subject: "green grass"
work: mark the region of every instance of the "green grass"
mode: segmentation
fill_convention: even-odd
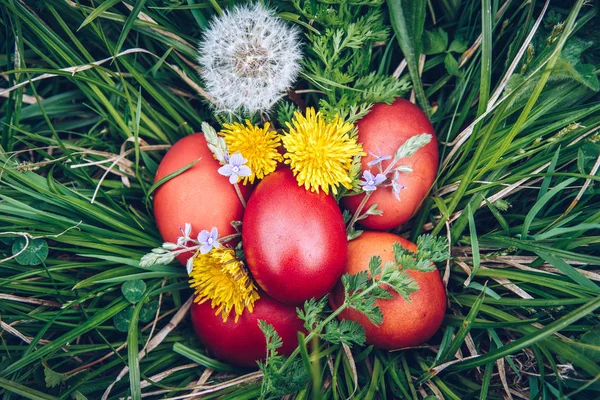
[[[411,0],[390,0],[385,8],[394,34],[373,49],[370,69],[389,76],[406,56],[404,76],[413,81],[416,102],[427,105],[441,145],[439,178],[419,213],[397,232],[413,239],[425,230],[451,238],[453,259],[441,271],[448,279],[449,308],[443,327],[429,346],[390,353],[366,346],[346,353],[342,347],[308,344],[302,361],[311,368],[311,380],[295,398],[419,398],[438,395],[450,399],[501,399],[508,389],[514,398],[597,398],[600,390],[600,285],[600,191],[600,101],[597,76],[600,72],[600,27],[596,3],[554,1],[534,28],[545,2],[429,0],[426,8]],[[196,385],[205,398],[250,399],[260,395],[260,375],[224,364],[204,353],[181,309],[191,294],[183,269],[179,265],[139,268],[139,257],[162,243],[153,219],[151,197],[154,173],[167,145],[215,120],[202,95],[194,47],[211,17],[234,2],[107,1],[103,2],[0,0],[0,347],[0,396],[5,399],[100,399],[110,386],[109,398],[138,397],[154,392],[165,398],[190,395]],[[419,75],[419,56],[429,49],[417,32],[444,29],[450,48],[428,54]],[[121,293],[124,281],[144,280],[146,289],[133,307]],[[24,237],[50,251],[27,251],[12,259]],[[319,93],[301,94],[306,104],[317,105]],[[294,13],[291,3],[273,2],[283,11]],[[300,79],[298,88],[315,89],[310,80]],[[459,52],[450,51],[454,40],[467,45]],[[531,49],[525,42],[535,28]],[[156,316],[147,301],[157,301]]]

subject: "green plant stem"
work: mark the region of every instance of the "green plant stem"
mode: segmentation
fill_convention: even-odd
[[[334,311],[325,319],[319,324],[318,329],[312,331],[306,336],[305,341],[307,342],[311,340],[314,336],[321,332],[323,328],[343,311],[348,307],[346,299],[343,304],[339,308]],[[278,372],[281,373],[291,364],[293,360],[300,352],[300,347],[296,347],[296,348],[291,354],[280,368]]]
[[[348,225],[347,230],[347,231],[351,230],[354,225],[358,219],[359,216],[368,201],[370,197],[372,192],[367,192],[363,198],[352,218]]]
[[[357,209],[348,225],[347,230],[348,232],[352,228],[360,216],[360,214],[368,201],[373,192],[372,191],[367,192]],[[401,158],[394,158],[382,173],[387,178],[388,175],[396,165]]]
[[[319,326],[308,334],[305,339],[305,343],[309,341],[323,330],[326,325],[330,322],[349,306],[347,296],[346,297],[343,304],[333,312],[319,324]],[[300,347],[296,347],[296,348],[291,354],[280,368],[278,372],[281,373],[290,365],[294,358],[298,355],[300,351]],[[359,293],[361,298],[367,295],[377,287],[379,286],[381,282],[377,281],[375,283],[365,290]]]
[[[244,208],[246,208],[247,205],[245,200],[243,196],[239,187],[238,183],[235,183],[234,186],[236,192],[240,201]]]

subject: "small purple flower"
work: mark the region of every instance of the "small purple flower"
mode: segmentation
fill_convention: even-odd
[[[379,156],[370,151],[369,150],[369,154],[376,158],[372,161],[368,162],[367,166],[371,167],[384,161],[392,158],[392,156],[390,155]]]
[[[386,176],[383,174],[378,174],[375,176],[368,170],[364,170],[363,177],[364,181],[361,181],[360,184],[363,188],[364,191],[373,191],[377,189],[376,186],[380,184],[386,180]]]
[[[191,240],[190,238],[191,230],[192,232],[192,227],[190,223],[185,223],[184,228],[179,227],[182,234],[183,235],[179,237],[177,241],[177,245],[181,246],[185,246],[187,242]]]
[[[398,171],[395,171],[394,176],[391,182],[392,190],[393,193],[397,200],[400,201],[400,192],[402,189],[406,189],[406,187],[405,186],[398,183],[397,180],[399,178],[399,174]]]
[[[219,237],[217,228],[213,227],[211,231],[203,230],[199,233],[197,239],[200,245],[201,245],[200,250],[201,254],[206,254],[212,250],[212,248],[219,248],[220,244],[218,241],[218,237]]]
[[[243,157],[239,152],[236,152],[227,159],[228,164],[223,166],[218,169],[219,174],[229,177],[229,180],[231,184],[237,183],[240,177],[246,177],[252,175],[251,169],[245,165],[248,160]]]

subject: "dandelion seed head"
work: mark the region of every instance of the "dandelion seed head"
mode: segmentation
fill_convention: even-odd
[[[299,31],[294,27],[290,27],[282,20],[276,17],[274,11],[258,4],[238,6],[214,19],[205,33],[199,47],[199,62],[202,68],[201,74],[205,82],[206,90],[215,100],[216,112],[249,113],[267,111],[282,97],[286,89],[292,85],[300,70],[299,62],[301,57]]]

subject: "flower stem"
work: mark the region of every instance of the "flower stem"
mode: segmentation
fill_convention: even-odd
[[[365,195],[358,207],[351,220],[348,225],[347,230],[349,230],[353,227],[360,215],[368,200],[373,192],[374,191],[367,191]],[[393,159],[387,167],[382,173],[387,178],[388,174],[390,173],[400,159]],[[383,168],[379,164],[380,169]]]
[[[366,192],[366,193],[358,207],[348,225],[347,230],[349,230],[353,227],[370,197],[372,192]]]
[[[326,325],[339,315],[344,310],[349,307],[348,296],[346,296],[342,305],[331,313],[331,314],[320,323],[317,329],[310,332],[305,338],[305,342],[309,342],[313,337],[323,331]],[[296,348],[291,354],[280,368],[278,372],[281,373],[290,365],[293,360],[300,352],[300,348],[296,346]],[[381,282],[377,280],[368,288],[360,292],[360,297],[364,297],[376,288],[380,286]]]
[[[234,183],[234,187],[238,196],[238,197],[244,208],[246,208],[246,202],[243,196],[239,187],[238,183]]]
[[[349,300],[348,302],[349,293],[346,294],[343,304],[338,308],[332,312],[329,316],[319,323],[318,327],[307,335],[304,342],[309,342],[314,336],[322,332],[326,325],[339,315],[344,310],[349,307]],[[300,351],[299,345],[290,355],[279,369],[278,372],[281,373],[288,367],[294,359],[298,355]],[[364,290],[359,293],[359,297],[364,297],[385,282],[381,282],[378,278],[377,281],[373,276],[373,282],[370,287]]]
[[[224,243],[232,240],[237,237],[241,236],[241,233],[233,233],[235,234],[228,235],[221,238],[219,240],[220,243]]]
[[[197,241],[193,240],[191,241],[196,244],[192,246],[181,245],[179,249],[172,251],[173,255],[178,255],[183,254],[189,252],[194,252],[198,250],[201,246]],[[223,237],[219,239],[218,240],[219,243],[225,243],[230,241],[237,237],[241,236],[241,233],[233,233],[235,234],[228,235]]]
[[[182,246],[181,248],[171,252],[173,253],[171,254],[178,255],[183,254],[189,252],[194,252],[200,248],[200,244],[189,247],[190,246]]]

